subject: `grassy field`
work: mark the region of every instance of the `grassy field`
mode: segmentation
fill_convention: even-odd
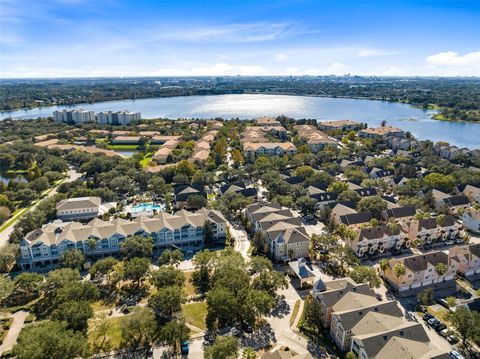
[[[297,317],[300,306],[300,300],[297,300],[294,305],[292,312],[292,314],[290,320],[290,328],[293,325],[296,318]]]
[[[119,348],[121,341],[121,331],[122,327],[123,317],[117,317],[115,318],[111,318],[107,319],[108,324],[108,328],[106,334],[107,340],[112,349]],[[92,343],[94,342],[94,337],[92,332],[89,332],[89,342]],[[104,338],[98,338],[96,344],[99,345]]]
[[[190,272],[184,272],[185,278],[184,290],[186,295],[189,296],[194,295],[196,294],[195,289],[191,281],[192,274],[195,273],[192,271]]]
[[[153,154],[154,153],[150,152],[146,154],[140,162],[141,167],[144,168],[150,165],[150,164]]]
[[[206,329],[205,319],[207,312],[207,307],[206,302],[198,302],[186,304],[182,306],[182,311],[185,317],[186,322],[196,327],[200,328],[204,330]]]

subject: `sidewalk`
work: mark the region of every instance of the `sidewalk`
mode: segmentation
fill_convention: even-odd
[[[25,320],[29,313],[25,311],[19,311],[12,315],[13,321],[11,326],[7,334],[3,343],[0,347],[0,354],[6,351],[12,350],[12,349],[16,343],[19,334],[24,324]]]

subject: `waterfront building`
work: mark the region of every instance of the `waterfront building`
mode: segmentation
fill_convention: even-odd
[[[58,122],[73,123],[77,124],[82,123],[95,122],[95,112],[81,109],[74,110],[58,110],[53,112],[54,121]]]
[[[97,122],[101,124],[120,125],[127,125],[134,122],[141,120],[141,112],[131,112],[126,110],[124,111],[120,111],[114,112],[110,111],[106,112],[99,112],[97,115]]]

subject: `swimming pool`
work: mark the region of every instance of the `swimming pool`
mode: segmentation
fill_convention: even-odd
[[[153,210],[158,211],[163,211],[165,208],[165,206],[161,204],[155,203],[139,203],[141,204],[137,204],[130,207],[129,212],[133,213],[148,212],[152,212]]]

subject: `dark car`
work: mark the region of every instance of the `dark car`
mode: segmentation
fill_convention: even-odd
[[[439,332],[447,328],[447,326],[443,323],[440,322],[435,324],[432,326],[437,332]]]
[[[251,334],[249,333],[253,333],[253,329],[251,325],[247,323],[242,323],[242,330],[246,333]]]
[[[215,340],[216,336],[216,334],[212,331],[207,331],[204,336],[204,341],[209,344],[213,344]]]
[[[458,337],[455,335],[450,335],[447,337],[447,341],[451,344],[454,345],[452,344],[457,344],[459,341]]]
[[[423,316],[423,320],[426,321],[427,321],[433,318],[433,315],[432,315],[428,313],[427,313]]]
[[[183,341],[181,344],[181,353],[184,354],[188,354],[189,352],[189,342],[187,341]]]

